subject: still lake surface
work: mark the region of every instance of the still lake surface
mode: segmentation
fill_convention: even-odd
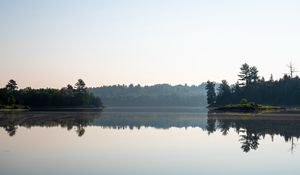
[[[211,175],[218,174],[228,175],[237,174],[277,174],[300,175],[300,149],[298,139],[300,135],[300,115],[296,114],[239,115],[209,114],[205,108],[109,108],[101,113],[73,112],[33,112],[11,113],[0,113],[0,175],[8,175],[59,174],[64,175],[68,174],[77,175],[85,174],[122,175],[134,175],[199,174]]]

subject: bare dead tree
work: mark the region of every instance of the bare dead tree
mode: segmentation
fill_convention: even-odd
[[[293,78],[294,73],[297,72],[293,63],[291,62],[286,66],[289,68],[290,74],[290,78]]]
[[[294,137],[291,137],[291,145],[290,152],[293,154],[295,152],[295,148],[297,145],[294,141]]]

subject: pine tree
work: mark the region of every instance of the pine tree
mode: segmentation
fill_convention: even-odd
[[[205,87],[207,91],[207,102],[209,106],[214,106],[216,101],[215,85],[215,83],[208,81],[207,82],[206,87]]]
[[[250,72],[249,77],[251,83],[253,81],[255,84],[259,79],[258,72],[259,72],[257,68],[254,66],[250,68]]]
[[[6,86],[6,89],[9,91],[14,91],[18,89],[18,88],[17,84],[15,80],[11,79],[11,81],[10,79]]]
[[[250,75],[250,67],[246,62],[245,65],[244,63],[240,69],[241,71],[238,76],[241,78],[238,80],[245,82],[240,85],[247,85],[249,84],[251,80]]]

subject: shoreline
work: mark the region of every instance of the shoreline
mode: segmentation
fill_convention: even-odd
[[[298,108],[289,107],[275,106],[265,105],[247,104],[231,104],[227,105],[219,107],[208,107],[208,110],[211,112],[223,112],[242,113],[251,113],[268,112],[277,112],[291,110],[295,110]]]
[[[41,107],[37,108],[35,107],[31,108],[29,107],[25,107],[23,108],[2,108],[1,107],[0,112],[25,112],[29,111],[44,112],[99,112],[103,111],[104,107]]]

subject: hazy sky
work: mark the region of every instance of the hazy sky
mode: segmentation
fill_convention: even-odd
[[[295,63],[296,68],[300,69],[300,0],[183,0],[179,1],[173,0],[130,0],[108,1],[74,0],[65,1],[61,0],[31,0],[0,0],[0,86],[4,86],[9,79],[14,78],[21,87],[62,87],[69,83],[74,84],[78,78],[83,78],[88,86],[95,86],[115,84],[152,84],[159,83],[182,84],[198,84],[209,79],[216,81],[226,79],[231,83],[236,82],[240,65],[245,62],[258,67],[261,75],[269,78],[272,72],[275,78],[279,78],[288,70],[286,66],[291,60]]]

